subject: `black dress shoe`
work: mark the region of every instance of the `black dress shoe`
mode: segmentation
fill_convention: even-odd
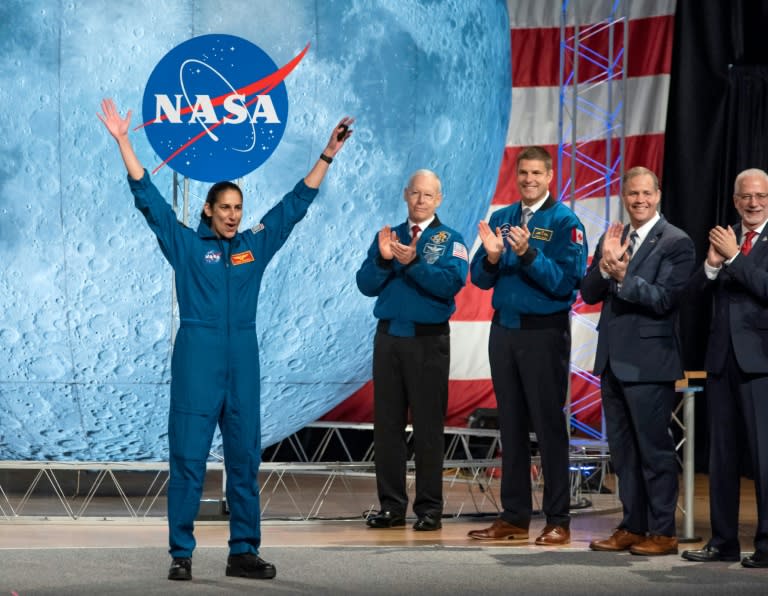
[[[378,514],[367,519],[366,523],[369,527],[377,529],[386,528],[391,528],[405,525],[405,516],[403,515],[397,514],[387,510],[379,512]]]
[[[168,576],[168,580],[192,580],[191,567],[191,558],[173,558],[172,563],[169,569]]]
[[[419,516],[417,521],[413,524],[413,529],[417,531],[434,531],[440,529],[442,525],[440,517],[428,515],[422,515],[424,516]]]
[[[703,547],[705,548],[698,550],[685,550],[681,555],[683,559],[696,562],[710,562],[727,561],[729,562],[738,561],[740,557],[740,553],[732,554],[724,553],[719,548],[708,544]]]
[[[743,558],[741,561],[741,566],[748,568],[768,568],[768,551],[761,551],[757,550],[753,554]]]
[[[276,575],[276,569],[274,565],[265,561],[258,556],[252,553],[242,553],[244,554],[229,555],[227,562],[226,571],[227,576],[248,578],[253,579],[273,579]]]

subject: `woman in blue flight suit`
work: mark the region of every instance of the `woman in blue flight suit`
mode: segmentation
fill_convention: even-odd
[[[296,223],[304,217],[334,157],[351,133],[352,118],[345,118],[337,125],[318,161],[303,180],[264,216],[260,224],[245,232],[238,231],[242,215],[242,194],[238,186],[229,182],[215,183],[208,193],[197,231],[180,224],[171,206],[162,197],[138,159],[128,137],[131,111],[122,119],[113,101],[104,99],[99,117],[118,144],[136,204],[159,241],[161,250],[175,271],[181,324],[173,350],[169,426],[170,478],[168,488],[169,551],[173,559],[168,579],[191,579],[191,558],[195,545],[193,529],[200,501],[209,450],[217,422],[221,430],[227,476],[227,498],[230,511],[230,537],[226,575],[266,579],[275,577],[275,567],[258,556],[260,541],[260,509],[257,477],[261,454],[260,425],[260,375],[255,321],[260,283],[266,265],[287,238]]]

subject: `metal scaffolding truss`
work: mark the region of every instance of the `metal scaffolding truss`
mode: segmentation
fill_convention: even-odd
[[[569,0],[563,0],[561,16],[560,64],[559,137],[557,163],[557,195],[560,200],[570,200],[572,208],[578,199],[603,196],[608,199],[619,181],[622,172],[624,150],[627,64],[628,24],[626,1],[614,0],[604,20],[584,26],[579,25],[577,13],[574,26],[568,26],[570,11],[577,4]],[[610,203],[606,201],[605,222],[610,221]]]
[[[594,246],[611,219],[611,195],[615,194],[623,171],[625,106],[628,23],[626,1],[615,0],[608,5],[605,19],[581,26],[578,8],[585,6],[573,0],[563,0],[561,5],[559,97],[557,171],[557,196],[559,201],[568,201],[575,211],[578,200],[599,198],[603,200],[603,214],[587,209],[579,211],[587,231],[588,246]],[[605,429],[596,430],[580,421],[577,414],[592,406],[601,386],[599,378],[572,362],[571,372],[585,381],[589,389],[571,398],[568,414],[571,427],[596,439],[605,440]],[[584,350],[594,349],[596,332],[594,322],[582,315],[574,307],[572,324],[585,327],[591,340],[584,345],[573,345],[573,360]],[[596,230],[593,238],[588,235]]]
[[[162,518],[165,514],[164,493],[168,480],[168,462],[69,462],[47,461],[0,461],[0,470],[33,471],[32,477],[22,495],[9,494],[0,484],[0,520],[11,521],[22,519],[53,519],[86,520],[119,518],[137,521]],[[264,461],[259,471],[262,516],[269,520],[274,503],[280,502],[281,518],[285,516],[286,507],[292,511],[290,519],[306,520],[321,518],[328,495],[333,487],[340,483],[347,495],[360,500],[366,498],[357,491],[359,479],[374,477],[373,447],[369,446],[363,457],[355,459],[347,443],[351,433],[370,433],[366,440],[372,441],[372,424],[317,422],[308,426],[321,432],[321,439],[310,454],[303,446],[300,437],[293,435],[283,440],[292,452],[288,462]],[[499,511],[498,482],[500,439],[498,430],[449,427],[445,429],[446,445],[444,465],[445,512],[455,516]],[[588,480],[591,489],[601,490],[603,464],[607,457],[605,445],[594,441],[573,441],[571,447],[571,507],[595,510],[600,508],[584,495]],[[146,480],[140,493],[129,494],[120,481],[122,472],[145,472]],[[221,494],[211,501],[215,507],[226,502],[224,466],[222,456],[212,453],[207,469],[222,474]],[[109,515],[99,513],[93,501],[107,489],[119,496]],[[542,488],[539,457],[534,455],[532,473],[534,502],[538,505]],[[334,442],[346,453],[347,461],[326,461],[326,452]],[[78,488],[68,491],[62,488],[61,477],[77,472]],[[33,502],[33,496],[44,488],[53,491],[54,497],[45,499],[44,509]],[[82,472],[95,473],[95,477],[83,491],[79,490],[79,479]],[[375,503],[361,503],[356,512],[348,512],[348,517],[358,516]],[[412,459],[407,466],[409,484],[414,481],[414,463]],[[413,430],[409,426],[406,430],[409,441]],[[615,500],[610,499],[610,508],[616,508]],[[316,482],[306,482],[311,475]]]

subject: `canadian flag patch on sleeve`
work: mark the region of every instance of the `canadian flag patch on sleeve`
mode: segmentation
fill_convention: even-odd
[[[584,236],[583,231],[577,228],[572,228],[571,238],[572,242],[577,243],[575,244],[583,245],[584,241]]]

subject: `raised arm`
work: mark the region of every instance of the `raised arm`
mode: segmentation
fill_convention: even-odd
[[[98,117],[102,122],[118,144],[120,152],[128,173],[131,178],[135,180],[140,180],[144,174],[144,168],[138,159],[134,151],[128,136],[132,111],[129,110],[124,118],[121,118],[117,107],[112,99],[106,99],[102,100],[102,114],[97,113]]]
[[[354,121],[354,118],[344,117],[337,125],[334,129],[327,144],[321,153],[331,161],[342,147],[353,132],[350,127]],[[311,188],[319,188],[319,187],[327,172],[330,164],[321,157],[317,161],[313,167],[304,179],[305,184]]]

